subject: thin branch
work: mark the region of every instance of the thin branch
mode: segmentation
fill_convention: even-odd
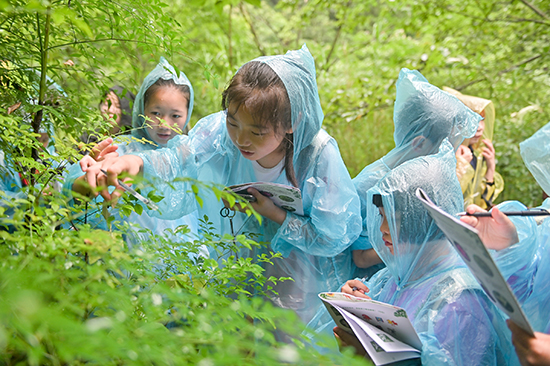
[[[233,6],[231,3],[230,6],[228,16],[228,35],[227,33],[228,41],[228,59],[230,68],[233,72],[232,53],[232,10]]]
[[[518,18],[492,19],[487,18],[489,19],[486,19],[486,22],[498,22],[515,23],[528,22],[546,25],[550,26],[550,23],[546,21],[536,19]]]
[[[539,9],[537,7],[526,0],[520,0],[520,1],[532,10],[538,15],[543,18],[547,20],[550,20],[550,17],[542,11]]]
[[[528,63],[529,63],[543,56],[541,55],[543,54],[539,54],[523,61],[519,63],[497,73],[497,76],[500,76]],[[486,80],[485,76],[484,78],[480,78],[469,82],[463,85],[459,86],[455,88],[456,90],[460,91],[472,85],[482,81]]]
[[[266,54],[264,49],[260,42],[254,26],[250,19],[250,17],[245,7],[244,7],[242,1],[239,5],[239,7],[243,16],[245,20],[248,24],[250,28],[252,34],[256,45],[262,56],[265,56]]]
[[[325,68],[324,66],[325,71],[328,71],[331,65],[330,63],[330,59],[333,53],[338,40],[340,37],[342,30],[343,27],[346,22],[347,18],[347,14],[350,6],[353,0],[349,0],[347,4],[346,5],[344,15],[341,20],[339,27],[338,25],[336,36],[335,36],[331,45],[331,48],[326,58],[325,63]]]
[[[128,39],[120,38],[114,38],[110,37],[112,38],[107,38],[92,40],[75,41],[50,47],[47,49],[49,50],[62,47],[78,44],[92,43],[96,42],[111,41],[120,41],[127,42],[150,44],[155,44],[153,43],[144,41],[140,41]]]
[[[15,33],[8,29],[4,28],[0,28],[1,29],[11,34],[17,38],[33,47],[38,51],[40,51],[40,47],[23,37]]]

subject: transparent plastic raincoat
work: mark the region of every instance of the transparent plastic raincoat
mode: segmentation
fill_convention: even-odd
[[[394,138],[396,147],[389,152],[385,156],[364,168],[353,180],[361,201],[363,224],[363,230],[360,237],[352,246],[353,251],[372,248],[368,238],[367,227],[369,220],[366,209],[369,204],[366,193],[371,188],[386,174],[392,169],[415,157],[437,153],[439,146],[444,138],[448,138],[456,150],[464,139],[473,136],[482,117],[473,112],[455,97],[430,84],[427,79],[417,71],[404,68],[400,72],[396,87],[396,98],[394,110],[394,121],[395,127]],[[359,268],[356,275],[362,277],[370,272]]]
[[[162,147],[153,142],[145,125],[144,112],[144,93],[159,79],[173,79],[176,84],[189,86],[190,92],[190,97],[186,123],[187,126],[192,113],[194,96],[192,85],[183,71],[178,76],[174,68],[161,56],[159,63],[145,78],[135,99],[132,116],[132,136],[140,141],[123,142],[115,141],[118,147],[119,156],[150,150],[155,150]],[[131,225],[133,230],[126,232],[126,238],[129,246],[135,245],[148,238],[148,234],[140,230],[141,228],[150,229],[153,233],[158,235],[162,234],[176,242],[191,240],[198,230],[198,222],[195,205],[192,205],[185,216],[171,220],[150,216],[146,210],[140,215],[134,212],[123,220]],[[69,170],[69,174],[64,185],[65,191],[70,191],[75,180],[83,174],[79,164],[75,164]],[[168,235],[164,230],[169,229],[173,230],[182,225],[187,225],[191,231],[191,235]],[[106,229],[106,223],[102,219],[97,223],[99,228]],[[116,210],[111,213],[117,215],[117,220],[122,221]],[[100,195],[97,200],[102,200]],[[187,136],[180,136],[186,139]]]
[[[456,161],[453,147],[446,139],[441,146],[439,153],[415,158],[393,169],[367,193],[368,202],[367,213],[372,219],[368,222],[368,234],[374,248],[386,266],[364,282],[370,291],[366,294],[375,300],[392,304],[405,309],[423,344],[421,355],[421,365],[505,365],[518,363],[510,339],[510,335],[501,312],[491,302],[469,270],[415,195],[417,189],[421,187],[435,203],[448,213],[455,214],[463,210],[463,201],[459,183],[456,177],[455,167]],[[380,229],[381,219],[378,207],[373,204],[373,195],[380,195],[392,238],[394,254],[385,246]],[[335,325],[325,310],[325,314],[317,314],[316,318],[325,319],[324,331],[327,335]]]
[[[333,288],[350,276],[351,253],[346,250],[359,234],[361,225],[359,200],[340,154],[336,141],[321,129],[323,115],[318,94],[314,59],[305,45],[300,50],[290,51],[283,55],[258,58],[252,61],[267,63],[284,82],[291,104],[292,125],[294,136],[294,154],[293,161],[297,180],[303,196],[304,217],[288,212],[282,226],[265,218],[260,225],[256,219],[238,211],[233,219],[233,235],[245,232],[259,234],[257,241],[269,242],[260,252],[276,251],[282,253],[283,257],[274,261],[274,265],[265,265],[265,276],[292,277],[295,281],[286,281],[275,286],[278,295],[273,294],[271,299],[277,306],[294,310],[304,322],[308,321],[322,305],[316,294],[329,288]],[[198,180],[227,186],[257,181],[251,161],[244,158],[228,136],[226,125],[226,113],[222,111],[204,118],[191,130],[189,135],[198,167]],[[151,175],[168,182],[175,178],[188,176],[189,154],[189,147],[180,140],[168,142],[173,148],[138,154],[143,158],[145,175]],[[224,205],[211,193],[200,191],[204,204],[199,210],[200,216],[206,214],[220,234],[232,233],[229,219],[220,217],[220,210]],[[175,186],[176,190],[157,188],[164,192],[166,198],[160,202],[162,212],[177,217],[185,213],[186,201],[195,198]],[[273,182],[287,184],[285,171]],[[239,253],[245,256],[261,254],[257,250],[253,253]],[[157,168],[170,166],[170,170]]]
[[[550,218],[544,218],[536,221],[533,217],[510,217],[515,226],[518,233],[519,242],[505,249],[498,251],[491,251],[492,255],[508,283],[521,304],[524,311],[535,331],[550,333]],[[520,151],[525,164],[544,191],[550,193],[550,147],[548,143],[550,135],[550,124],[548,124],[520,144]],[[522,203],[515,201],[508,201],[497,206],[503,211],[519,211],[527,209]],[[550,209],[550,199],[546,199],[541,208]]]
[[[475,204],[485,209],[490,208],[495,200],[504,188],[504,182],[502,176],[495,170],[493,184],[487,184],[485,177],[487,166],[481,154],[482,149],[485,145],[480,141],[487,138],[492,141],[495,127],[495,109],[492,101],[483,98],[466,95],[447,87],[443,89],[456,96],[467,106],[478,114],[485,113],[484,121],[485,125],[484,131],[481,139],[475,146],[470,146],[473,150],[473,154],[477,157],[477,162],[475,170],[471,164],[462,158],[457,158],[457,172],[463,193],[465,207],[471,204]],[[469,141],[465,140],[464,145],[469,147]]]
[[[504,365],[516,360],[509,338],[509,333],[503,318],[497,308],[493,305],[443,234],[415,196],[416,189],[421,187],[437,205],[450,214],[455,214],[463,210],[462,194],[456,177],[454,148],[445,140],[438,154],[414,159],[401,165],[393,170],[367,193],[371,203],[375,194],[381,195],[383,206],[392,238],[394,254],[385,246],[380,229],[381,219],[376,206],[372,203],[367,209],[371,217],[378,215],[379,219],[369,221],[368,232],[375,249],[387,267],[374,275],[366,284],[371,291],[367,294],[376,300],[390,303],[405,308],[423,343],[422,356],[422,365]]]

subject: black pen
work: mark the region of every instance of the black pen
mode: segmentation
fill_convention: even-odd
[[[536,210],[514,211],[500,211],[507,216],[545,216],[550,215],[549,211],[542,209],[534,209]],[[458,216],[463,216],[484,217],[491,217],[491,212],[476,212],[471,214],[466,212],[458,213]]]
[[[158,210],[158,206],[152,201],[151,200],[144,197],[132,188],[131,187],[127,185],[119,179],[117,179],[118,184],[126,191],[133,195],[134,197],[149,207],[149,209],[154,210]],[[102,169],[100,169],[107,177],[107,172]]]

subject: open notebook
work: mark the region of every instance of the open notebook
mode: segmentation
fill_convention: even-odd
[[[324,292],[319,295],[337,325],[350,333],[355,334],[375,364],[382,365],[398,361],[420,357],[422,344],[404,309],[385,303],[369,299],[360,298],[343,293],[335,292]]]

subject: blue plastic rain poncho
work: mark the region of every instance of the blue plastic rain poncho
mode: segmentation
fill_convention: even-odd
[[[294,310],[304,322],[308,321],[322,304],[316,295],[320,292],[335,287],[350,276],[351,253],[346,250],[357,237],[361,229],[359,201],[349,175],[340,155],[336,141],[321,129],[323,115],[317,89],[314,61],[307,47],[303,46],[301,50],[291,51],[284,55],[258,58],[253,62],[264,62],[283,80],[291,103],[292,126],[294,133],[294,153],[293,160],[297,181],[303,197],[304,217],[288,212],[282,226],[265,218],[260,225],[256,219],[238,211],[233,221],[234,234],[249,232],[261,234],[257,241],[271,242],[261,252],[275,251],[282,253],[283,257],[274,261],[274,265],[265,265],[265,276],[292,277],[295,281],[286,281],[273,287],[278,294],[271,297],[272,302],[281,307]],[[201,181],[212,182],[225,186],[257,181],[251,161],[244,158],[232,142],[227,132],[225,111],[202,118],[189,134],[198,166],[198,177]],[[155,175],[165,181],[170,181],[177,177],[187,176],[187,147],[180,141],[171,141],[172,149],[163,149],[153,153],[139,154],[144,160],[144,175]],[[207,215],[218,233],[231,233],[230,221],[219,216],[223,204],[211,193],[200,192],[205,204],[199,213]],[[163,190],[166,197],[160,204],[168,204],[170,208],[161,207],[161,211],[176,217],[185,213],[185,203],[189,196],[179,190]],[[288,184],[284,170],[273,182]],[[157,168],[170,165],[170,171]],[[261,253],[241,253],[249,256]]]
[[[162,56],[158,65],[145,78],[135,99],[132,116],[132,136],[140,141],[114,141],[118,146],[117,152],[121,155],[151,150],[155,150],[160,147],[153,142],[145,125],[144,112],[144,93],[160,78],[167,80],[172,79],[177,85],[188,85],[190,92],[186,126],[192,113],[194,95],[192,86],[186,75],[181,71],[178,77],[173,67]],[[124,220],[134,228],[126,234],[128,244],[131,246],[147,239],[148,234],[139,229],[143,228],[151,230],[153,234],[159,235],[163,234],[173,241],[177,242],[189,240],[198,230],[198,223],[195,205],[191,205],[187,215],[174,220],[162,219],[150,216],[146,210],[140,215],[133,212]],[[65,185],[66,190],[70,190],[76,178],[83,174],[79,164],[75,164],[70,169]],[[182,225],[187,225],[191,231],[192,236],[184,235],[168,235],[164,230],[169,229],[173,230]],[[105,222],[101,222],[99,227],[106,228]],[[99,201],[102,198],[98,196]]]
[[[394,110],[394,121],[395,127],[394,138],[396,147],[380,159],[365,167],[353,180],[361,201],[363,224],[362,234],[352,246],[353,250],[369,249],[372,247],[369,241],[367,232],[368,218],[366,208],[369,204],[365,193],[373,186],[386,174],[392,169],[407,161],[416,157],[437,153],[439,146],[444,138],[448,138],[456,150],[464,139],[473,135],[476,131],[481,117],[473,112],[455,97],[430,84],[418,71],[403,68],[400,72],[396,87],[396,98]],[[356,274],[361,277],[368,274],[368,270],[359,269]]]
[[[446,139],[441,146],[439,153],[413,159],[393,169],[367,192],[367,214],[371,219],[367,224],[368,235],[376,251],[386,266],[364,282],[370,291],[366,294],[375,300],[392,304],[405,309],[423,344],[421,355],[421,365],[504,365],[517,363],[510,339],[510,335],[501,312],[491,302],[469,270],[415,195],[417,189],[422,188],[437,205],[450,214],[455,214],[463,210],[463,198],[455,170],[456,160],[453,147]],[[373,195],[380,195],[391,236],[394,253],[393,255],[382,239],[381,218],[378,207],[373,204]],[[326,311],[316,315],[317,323],[309,325],[326,334],[331,333],[334,323]]]
[[[384,244],[380,227],[381,220],[378,207],[371,203],[367,208],[369,217],[375,218],[368,223],[368,233],[374,248],[387,266],[374,275],[366,284],[371,291],[367,294],[376,300],[393,304],[405,308],[423,344],[421,359],[423,365],[504,365],[517,362],[504,319],[482,290],[477,282],[415,195],[417,189],[422,188],[437,205],[450,214],[455,214],[463,210],[463,198],[455,170],[456,164],[453,147],[445,140],[438,154],[414,159],[399,166],[386,175],[377,185],[368,191],[367,198],[372,203],[374,195],[380,195],[392,239],[394,254]]]
[[[535,331],[550,333],[550,221],[547,217],[543,221],[528,217],[510,217],[516,228],[518,234],[519,242],[505,249],[498,251],[491,251],[492,256],[520,303],[532,326]],[[547,124],[528,139],[520,143],[520,150],[524,162],[539,184],[546,192],[550,192],[549,180],[550,176],[550,147],[548,140],[550,133],[550,124]],[[509,201],[497,205],[501,211],[519,211],[527,209],[522,203],[515,201]],[[550,209],[550,198],[543,203],[542,208]]]

